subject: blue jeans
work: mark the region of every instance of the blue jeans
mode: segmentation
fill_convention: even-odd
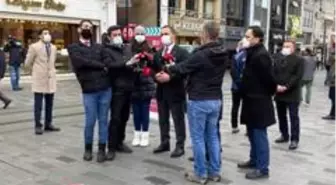
[[[221,104],[222,104],[221,100],[206,100],[202,101],[189,101],[187,110],[188,114],[189,126],[192,143],[193,152],[194,158],[194,171],[197,176],[202,177],[212,176],[220,174],[221,166],[220,151],[220,147],[218,131],[218,120],[220,113]],[[205,155],[206,151],[208,151],[209,161],[207,161]]]
[[[256,169],[260,170],[263,173],[268,174],[269,170],[268,168],[269,164],[269,155],[270,155],[268,138],[267,133],[267,128],[249,128],[248,126],[248,136],[251,148],[250,149],[250,160],[252,164],[256,166]]]
[[[84,134],[85,144],[91,144],[93,143],[94,131],[95,124],[98,119],[99,133],[99,143],[102,144],[106,144],[108,136],[108,116],[110,105],[112,93],[110,87],[109,89],[93,93],[85,93],[83,94],[83,98],[85,113],[85,129]]]
[[[20,72],[20,66],[12,65],[10,67],[10,75],[12,90],[16,90],[19,89]]]
[[[138,131],[142,131],[147,132],[149,127],[150,105],[151,99],[149,98],[147,99],[137,99],[133,100],[132,105],[133,111],[133,115],[135,130]]]

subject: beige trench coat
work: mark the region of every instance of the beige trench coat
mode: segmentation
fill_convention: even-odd
[[[33,92],[42,93],[55,93],[56,91],[56,74],[55,63],[57,55],[57,50],[55,46],[51,44],[50,48],[51,52],[49,58],[47,53],[45,44],[41,41],[39,41],[35,43],[30,45],[27,54],[25,62],[25,67],[30,70],[31,70],[32,74],[32,90]]]

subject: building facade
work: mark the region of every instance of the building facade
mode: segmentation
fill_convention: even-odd
[[[286,37],[286,19],[287,5],[287,1],[285,0],[275,0],[271,1],[270,21],[269,38],[269,51],[272,53],[276,53],[280,48],[283,42]]]
[[[92,39],[99,41],[101,33],[106,29],[108,25],[115,24],[116,19],[115,0],[88,0],[84,3],[80,0],[16,0],[4,0],[0,2],[0,42],[2,47],[7,40],[9,35],[16,37],[23,45],[25,47],[34,42],[38,39],[38,31],[42,28],[49,28],[53,38],[53,42],[59,51],[63,51],[69,44],[78,40],[78,34],[77,30],[80,20],[85,19],[91,20],[94,25],[94,31],[95,37]],[[59,71],[64,71],[68,72],[70,69],[68,63],[68,61],[60,56],[56,62],[56,66]]]
[[[203,23],[208,20],[213,20],[219,23],[221,22],[221,14],[222,0],[169,0],[167,6],[168,4],[168,24],[176,29],[177,33],[177,42],[180,44],[197,44],[198,40],[202,27]],[[223,24],[221,30],[224,30]]]
[[[302,22],[302,26],[303,36],[302,34],[303,40],[303,46],[306,47],[312,47],[313,45],[313,35],[315,24],[316,7],[316,1],[314,0],[304,0],[303,7]]]

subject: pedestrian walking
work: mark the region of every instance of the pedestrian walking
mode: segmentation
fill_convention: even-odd
[[[232,133],[235,134],[239,132],[238,123],[238,114],[240,106],[242,99],[241,90],[240,92],[241,82],[242,76],[245,65],[246,57],[246,52],[243,46],[243,41],[240,41],[237,46],[236,52],[237,52],[234,56],[233,62],[231,66],[231,73],[232,81],[231,90],[232,98],[231,117],[231,121]]]
[[[137,72],[135,80],[134,89],[132,95],[132,100],[133,118],[135,130],[133,139],[132,144],[134,146],[140,146],[145,147],[149,145],[149,138],[150,106],[151,100],[155,95],[155,85],[154,80],[151,74],[151,71],[147,72],[149,66],[152,61],[152,55],[151,49],[146,39],[146,35],[145,28],[141,26],[137,26],[134,31],[135,33],[135,37],[131,42],[133,55],[138,54],[143,55],[144,59],[138,62],[134,67],[135,71]]]
[[[164,26],[161,30],[161,40],[164,47],[155,54],[152,68],[156,74],[154,79],[157,83],[156,99],[158,104],[160,133],[161,137],[160,144],[152,153],[157,154],[170,151],[170,138],[169,134],[170,126],[170,112],[171,112],[175,128],[176,138],[176,145],[175,149],[171,154],[172,159],[182,156],[185,152],[184,147],[186,135],[185,126],[185,118],[184,118],[186,98],[185,85],[185,78],[182,76],[177,74],[172,76],[162,75],[161,72],[164,68],[164,66],[177,64],[185,61],[190,53],[176,44],[176,33],[175,29],[169,26]]]
[[[272,74],[272,61],[271,57],[263,44],[264,34],[261,28],[257,26],[252,26],[247,29],[243,45],[246,47],[246,58],[245,67],[243,73],[241,89],[243,98],[241,118],[243,123],[246,123],[248,131],[247,131],[251,149],[250,150],[250,158],[247,162],[239,163],[238,168],[253,168],[254,170],[246,174],[246,179],[254,179],[267,178],[269,175],[269,171],[270,151],[267,133],[267,127],[275,123],[275,116],[272,98],[276,89],[276,84]]]
[[[331,52],[329,58],[330,61],[329,62],[331,65],[330,70],[329,70],[326,83],[329,87],[329,95],[328,93],[329,98],[331,101],[331,106],[330,113],[326,116],[323,117],[323,119],[328,120],[335,120],[335,52]]]
[[[0,81],[4,78],[6,70],[5,54],[3,50],[0,49]],[[7,97],[1,89],[1,86],[0,89],[0,99],[4,104],[3,108],[5,109],[9,106],[12,101],[11,99]]]
[[[132,67],[130,67],[133,63],[137,62],[136,56],[132,56],[131,49],[128,45],[124,45],[122,37],[121,27],[117,25],[113,25],[108,28],[107,33],[108,38],[108,42],[103,43],[104,51],[103,49],[104,61],[109,65],[110,71],[110,75],[112,91],[112,100],[110,103],[111,110],[110,117],[108,144],[108,149],[107,160],[114,160],[116,152],[129,153],[133,152],[131,148],[124,143],[126,136],[126,128],[128,120],[129,120],[131,105],[132,92],[134,88],[134,83],[136,75]]]
[[[312,90],[311,90],[313,83],[315,70],[317,69],[317,63],[316,58],[313,54],[312,50],[308,48],[306,48],[304,53],[305,53],[303,57],[304,61],[304,70],[302,80],[302,101],[304,98],[304,103],[305,101],[306,105],[310,105],[311,99]],[[307,89],[306,90],[305,95],[303,93],[303,88]]]
[[[214,22],[209,22],[204,24],[201,36],[202,44],[185,62],[167,66],[166,69],[169,75],[188,75],[187,85],[188,99],[188,104],[187,111],[194,158],[194,172],[187,172],[185,175],[188,181],[204,184],[209,180],[219,182],[221,179],[221,164],[220,145],[218,132],[218,120],[221,113],[222,95],[222,85],[224,74],[228,60],[228,53],[218,41],[219,31],[219,25]],[[209,160],[206,160],[206,152],[208,152]],[[159,75],[166,75],[164,72]]]
[[[34,94],[34,107],[35,129],[35,134],[39,135],[43,134],[43,126],[41,123],[41,116],[43,100],[45,104],[45,114],[44,131],[51,132],[60,131],[60,128],[55,127],[53,123],[53,107],[54,95],[56,91],[56,72],[55,63],[57,56],[57,49],[51,42],[52,39],[49,28],[44,28],[39,31],[39,41],[30,45],[28,51],[27,56],[25,62],[25,67],[32,72],[32,91]]]
[[[83,159],[90,162],[93,158],[92,150],[93,146],[94,128],[97,120],[98,121],[99,131],[97,162],[104,162],[106,159],[106,146],[108,135],[108,115],[110,106],[111,98],[110,78],[109,77],[108,64],[104,63],[102,52],[102,46],[93,41],[93,23],[89,20],[82,20],[79,25],[79,42],[71,44],[68,48],[69,56],[78,81],[81,87],[85,114],[85,120],[84,137],[85,149]]]
[[[284,60],[278,61],[275,65],[274,70],[274,74],[277,84],[277,92],[275,98],[278,116],[279,124],[279,128],[281,135],[275,142],[278,143],[286,143],[290,140],[291,142],[289,146],[289,150],[293,150],[298,147],[300,136],[300,124],[299,109],[301,98],[301,80],[303,76],[304,70],[304,59],[300,56],[295,53],[295,41],[288,40],[283,43],[282,54],[285,56]],[[288,130],[287,113],[287,109],[289,113],[291,129],[291,135],[289,135]]]
[[[20,42],[14,37],[10,35],[8,37],[8,41],[5,45],[4,48],[4,52],[7,52],[9,55],[9,63],[10,69],[9,67],[10,72],[10,76],[12,89],[14,91],[18,91],[22,90],[19,83],[20,79],[20,69],[21,65],[25,60],[26,53],[23,47],[21,42]]]

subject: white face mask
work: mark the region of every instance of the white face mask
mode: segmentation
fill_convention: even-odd
[[[247,48],[250,47],[250,42],[245,38],[243,38],[242,42],[242,46],[243,48]]]
[[[116,36],[118,37],[114,37],[112,41],[112,43],[119,46],[123,44],[123,40],[121,36]]]
[[[167,46],[171,44],[172,43],[171,39],[169,35],[164,35],[161,37],[161,41],[163,45]]]
[[[135,39],[138,43],[143,43],[145,40],[145,36],[143,35],[137,35],[136,34]]]
[[[291,54],[291,50],[288,48],[283,48],[281,51],[281,53],[285,56],[287,56]]]
[[[47,35],[43,35],[43,41],[47,43],[51,42],[51,38],[52,39],[50,34],[45,34]]]

